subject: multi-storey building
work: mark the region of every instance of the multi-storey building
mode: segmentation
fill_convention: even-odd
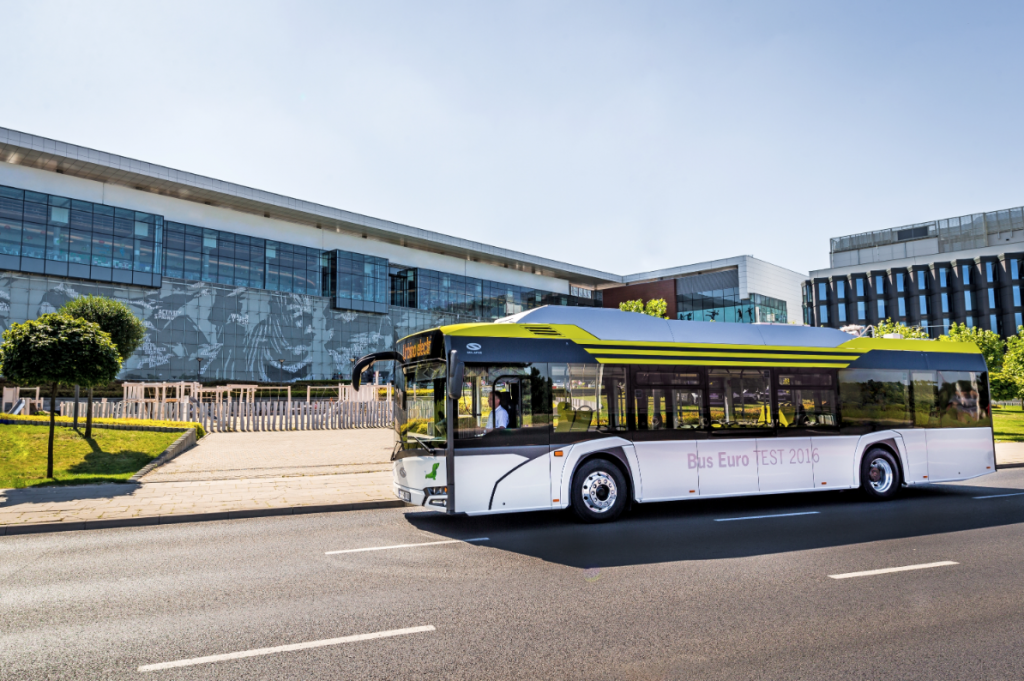
[[[803,293],[805,323],[838,328],[849,324],[870,325],[889,319],[925,329],[933,338],[947,331],[952,323],[964,323],[1011,336],[1024,322],[1021,295],[1021,268],[1024,257],[1024,208],[1016,208],[940,220],[831,239],[830,268],[811,272]]]
[[[787,273],[796,283],[782,284],[775,267],[748,257],[641,275],[623,276],[466,240],[6,129],[0,128],[0,329],[54,310],[79,294],[100,294],[125,301],[150,329],[141,350],[127,361],[121,378],[271,381],[349,378],[356,357],[387,348],[399,337],[441,324],[490,320],[542,305],[615,306],[619,290],[635,290],[632,283],[671,279],[670,312],[681,318],[784,322],[799,305],[801,274]]]

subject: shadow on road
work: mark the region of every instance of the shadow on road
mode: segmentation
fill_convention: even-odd
[[[904,490],[897,500],[879,503],[868,501],[856,490],[634,505],[628,515],[611,524],[591,525],[579,523],[571,511],[523,513],[481,517],[447,517],[440,514],[416,512],[406,515],[408,522],[419,529],[452,538],[490,537],[485,545],[576,568],[610,567],[680,561],[725,559],[806,550],[996,527],[1024,522],[1024,496],[977,501],[971,497],[1022,492],[1020,488],[967,485],[940,485]],[[818,511],[815,515],[716,523],[719,518],[803,512]]]

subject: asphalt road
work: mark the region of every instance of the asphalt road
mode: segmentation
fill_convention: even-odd
[[[843,679],[1019,679],[1024,677],[1024,494],[984,499],[974,497],[1024,492],[1024,468],[965,483],[907,491],[895,502],[871,504],[854,491],[639,506],[618,524],[581,526],[568,514],[523,514],[470,520],[401,509],[7,537],[0,538],[0,679]],[[139,667],[414,627],[434,629],[144,672]],[[830,575],[946,561],[955,565],[840,579]],[[331,551],[486,537],[488,541],[450,543],[327,555]],[[804,514],[723,522],[718,520],[783,513]]]

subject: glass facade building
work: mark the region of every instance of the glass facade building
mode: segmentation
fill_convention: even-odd
[[[391,277],[391,305],[450,314],[473,319],[492,320],[544,305],[601,306],[602,300],[600,292],[588,297],[569,295],[419,268],[397,270]]]
[[[389,265],[387,259],[340,250],[336,250],[327,254],[329,265],[327,292],[334,297],[334,308],[380,313],[388,313],[389,299]]]
[[[0,185],[0,269],[154,287],[161,286],[163,220],[162,216]]]

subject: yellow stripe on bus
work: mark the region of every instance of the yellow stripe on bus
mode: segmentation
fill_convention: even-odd
[[[707,366],[767,367],[810,368],[847,368],[851,362],[844,362],[820,361],[795,363],[791,362],[768,362],[756,360],[742,360],[726,361],[697,359],[693,360],[653,359],[613,358],[602,358],[598,357],[597,362],[603,364],[647,364],[670,365]]]

